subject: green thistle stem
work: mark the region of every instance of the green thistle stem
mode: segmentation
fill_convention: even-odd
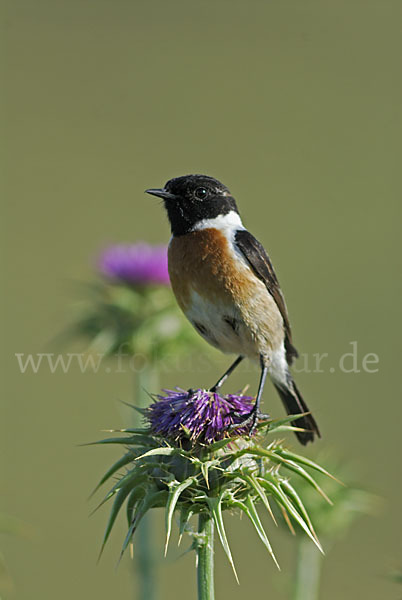
[[[215,596],[214,591],[214,523],[210,514],[206,513],[200,513],[199,518],[198,531],[199,535],[197,547],[197,570],[198,592],[198,600],[214,600]]]
[[[319,596],[319,589],[322,563],[323,557],[311,541],[307,539],[299,539],[297,554],[297,561],[296,578],[294,590],[293,600],[318,600]]]
[[[154,548],[153,550],[152,514],[146,514],[138,529],[136,546],[137,550],[134,554],[137,556],[136,565],[136,577],[139,583],[139,587],[138,600],[156,600],[157,596],[156,582],[157,578],[155,572],[156,562]],[[158,389],[158,376],[157,369],[149,362],[142,370],[138,372],[136,379],[136,396],[134,403],[141,408],[148,406],[149,400],[148,391],[154,389]],[[136,426],[140,425],[140,418],[136,418]]]

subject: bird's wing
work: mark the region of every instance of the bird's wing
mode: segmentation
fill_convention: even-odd
[[[251,234],[246,230],[237,230],[234,241],[236,247],[243,255],[258,278],[263,281],[268,291],[274,299],[283,319],[285,334],[285,343],[286,355],[288,364],[292,363],[294,357],[298,356],[297,350],[292,344],[292,338],[290,325],[285,302],[278,280],[271,262],[262,244]]]

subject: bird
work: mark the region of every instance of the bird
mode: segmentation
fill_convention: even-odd
[[[284,297],[270,259],[263,246],[243,225],[235,199],[227,187],[213,177],[200,174],[192,174],[172,178],[161,188],[146,189],[147,193],[162,199],[170,223],[172,236],[168,248],[168,269],[173,292],[182,311],[201,336],[210,344],[224,353],[237,355],[236,359],[210,390],[216,392],[241,362],[247,358],[259,364],[261,371],[258,389],[253,407],[240,425],[249,427],[250,435],[254,434],[259,420],[265,417],[259,409],[267,376],[269,376],[283,403],[288,415],[302,415],[292,421],[298,441],[305,445],[321,435],[317,425],[294,381],[289,368],[298,354],[293,344],[290,324]]]

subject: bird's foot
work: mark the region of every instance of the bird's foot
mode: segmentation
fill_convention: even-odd
[[[241,420],[237,422],[230,425],[229,430],[233,431],[240,428],[249,428],[248,432],[250,436],[253,436],[256,430],[259,421],[264,421],[270,419],[270,415],[261,412],[258,408],[254,407],[249,414],[243,415],[239,415],[239,413],[233,413],[234,418],[241,418]]]
[[[187,394],[190,396],[194,395],[197,391],[197,389],[191,388],[190,387],[187,391]],[[210,388],[208,388],[210,389],[205,391],[207,391],[211,393],[211,394],[216,392],[219,388],[220,387],[215,386]]]

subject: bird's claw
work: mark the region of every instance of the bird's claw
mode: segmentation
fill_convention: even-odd
[[[234,418],[244,417],[240,422],[234,423],[229,427],[229,431],[233,431],[240,428],[249,427],[249,435],[253,436],[256,430],[259,421],[268,420],[270,419],[270,415],[261,412],[253,408],[251,412],[247,415],[241,415],[237,412],[233,413]]]

